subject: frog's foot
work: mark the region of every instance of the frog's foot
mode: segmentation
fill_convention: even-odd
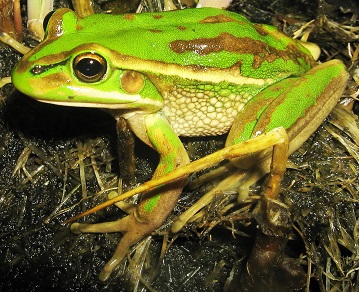
[[[78,223],[73,223],[70,228],[72,232],[76,234],[87,233],[108,233],[121,232],[123,235],[111,259],[108,261],[99,275],[99,279],[102,281],[106,281],[116,267],[125,257],[130,247],[140,241],[147,235],[151,234],[158,226],[158,222],[148,222],[147,220],[141,221],[137,219],[136,212],[132,212],[131,214],[119,220],[108,222],[92,224]]]

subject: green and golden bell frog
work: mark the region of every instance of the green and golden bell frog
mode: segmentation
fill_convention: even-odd
[[[199,136],[218,135],[229,132],[226,145],[236,144],[280,126],[286,128],[292,141],[306,139],[315,130],[336,104],[344,89],[348,76],[344,65],[336,59],[317,66],[307,49],[272,26],[252,23],[239,14],[212,8],[202,8],[156,13],[113,15],[94,15],[81,19],[72,10],[62,9],[55,12],[49,20],[44,41],[24,56],[12,72],[13,85],[22,92],[40,101],[60,105],[102,108],[106,109],[116,118],[125,118],[134,134],[159,153],[160,160],[153,177],[159,177],[190,162],[179,136]],[[74,223],[71,228],[75,232],[121,232],[123,235],[113,256],[100,274],[100,280],[106,280],[112,271],[125,256],[129,248],[161,225],[174,207],[185,183],[184,177],[161,188],[161,192],[152,191],[142,194],[142,200],[127,216],[117,221],[98,224],[84,224]],[[292,146],[291,152],[298,146]]]

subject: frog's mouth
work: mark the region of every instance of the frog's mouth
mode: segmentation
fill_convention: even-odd
[[[111,99],[102,99],[89,97],[87,96],[80,99],[78,97],[68,97],[67,100],[55,98],[52,99],[48,98],[42,98],[38,96],[33,97],[40,102],[63,106],[79,107],[96,108],[103,109],[120,110],[124,110],[128,111],[135,110],[149,112],[154,112],[159,110],[163,108],[164,104],[160,100],[156,101],[149,99],[145,99],[139,95],[131,96],[131,99],[126,99],[123,97],[128,97],[127,95],[123,95],[116,93],[116,96]],[[90,101],[83,99],[93,99]],[[106,100],[106,102],[103,101]]]
[[[48,103],[56,105],[66,106],[79,107],[97,108],[118,109],[123,109],[132,108],[138,103],[134,102],[130,102],[118,104],[101,103],[93,102],[95,103],[76,102],[56,101],[49,100],[36,98],[36,100],[37,100],[44,103]]]
[[[80,107],[95,108],[114,109],[126,109],[130,107],[132,108],[131,104],[135,105],[136,103],[135,102],[131,102],[119,104],[96,103],[91,103],[75,102],[55,101],[48,100],[36,98],[39,102],[57,105],[63,106]]]

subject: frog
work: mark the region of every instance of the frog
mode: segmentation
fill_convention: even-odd
[[[158,153],[159,161],[152,178],[158,178],[189,164],[190,160],[180,137],[228,135],[225,147],[242,143],[278,127],[284,127],[290,139],[289,152],[293,152],[315,131],[337,103],[345,88],[348,76],[345,66],[340,60],[331,60],[324,63],[317,63],[308,49],[302,44],[269,25],[253,23],[240,14],[215,8],[204,8],[134,14],[111,15],[97,14],[80,19],[71,9],[63,8],[54,12],[46,25],[45,39],[41,43],[24,55],[12,72],[12,82],[19,91],[41,102],[67,106],[99,108],[108,111],[116,120],[125,119],[130,129],[140,140]],[[101,281],[106,281],[128,252],[131,247],[160,227],[174,208],[186,182],[185,176],[141,194],[141,201],[127,210],[128,214],[119,220],[94,224],[73,223],[70,228],[74,234],[120,232],[122,236],[112,257],[105,265],[99,276]],[[235,161],[236,166],[246,168],[256,163],[254,159]],[[264,168],[263,173],[270,171]]]

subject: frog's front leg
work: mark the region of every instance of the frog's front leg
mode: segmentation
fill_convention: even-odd
[[[143,194],[141,201],[127,216],[117,221],[94,224],[88,224],[76,223],[72,224],[71,229],[74,233],[96,233],[121,232],[123,236],[120,241],[113,256],[107,263],[99,276],[101,281],[105,281],[110,275],[113,270],[125,256],[130,246],[136,243],[146,236],[150,234],[162,224],[173,209],[184,186],[185,182],[185,177],[164,186]],[[156,150],[160,155],[160,161],[153,177],[158,177],[163,175],[172,170],[190,162],[182,143],[169,124],[166,119],[161,113],[156,113],[149,115],[137,115],[128,119],[129,124],[137,136],[147,144]]]

